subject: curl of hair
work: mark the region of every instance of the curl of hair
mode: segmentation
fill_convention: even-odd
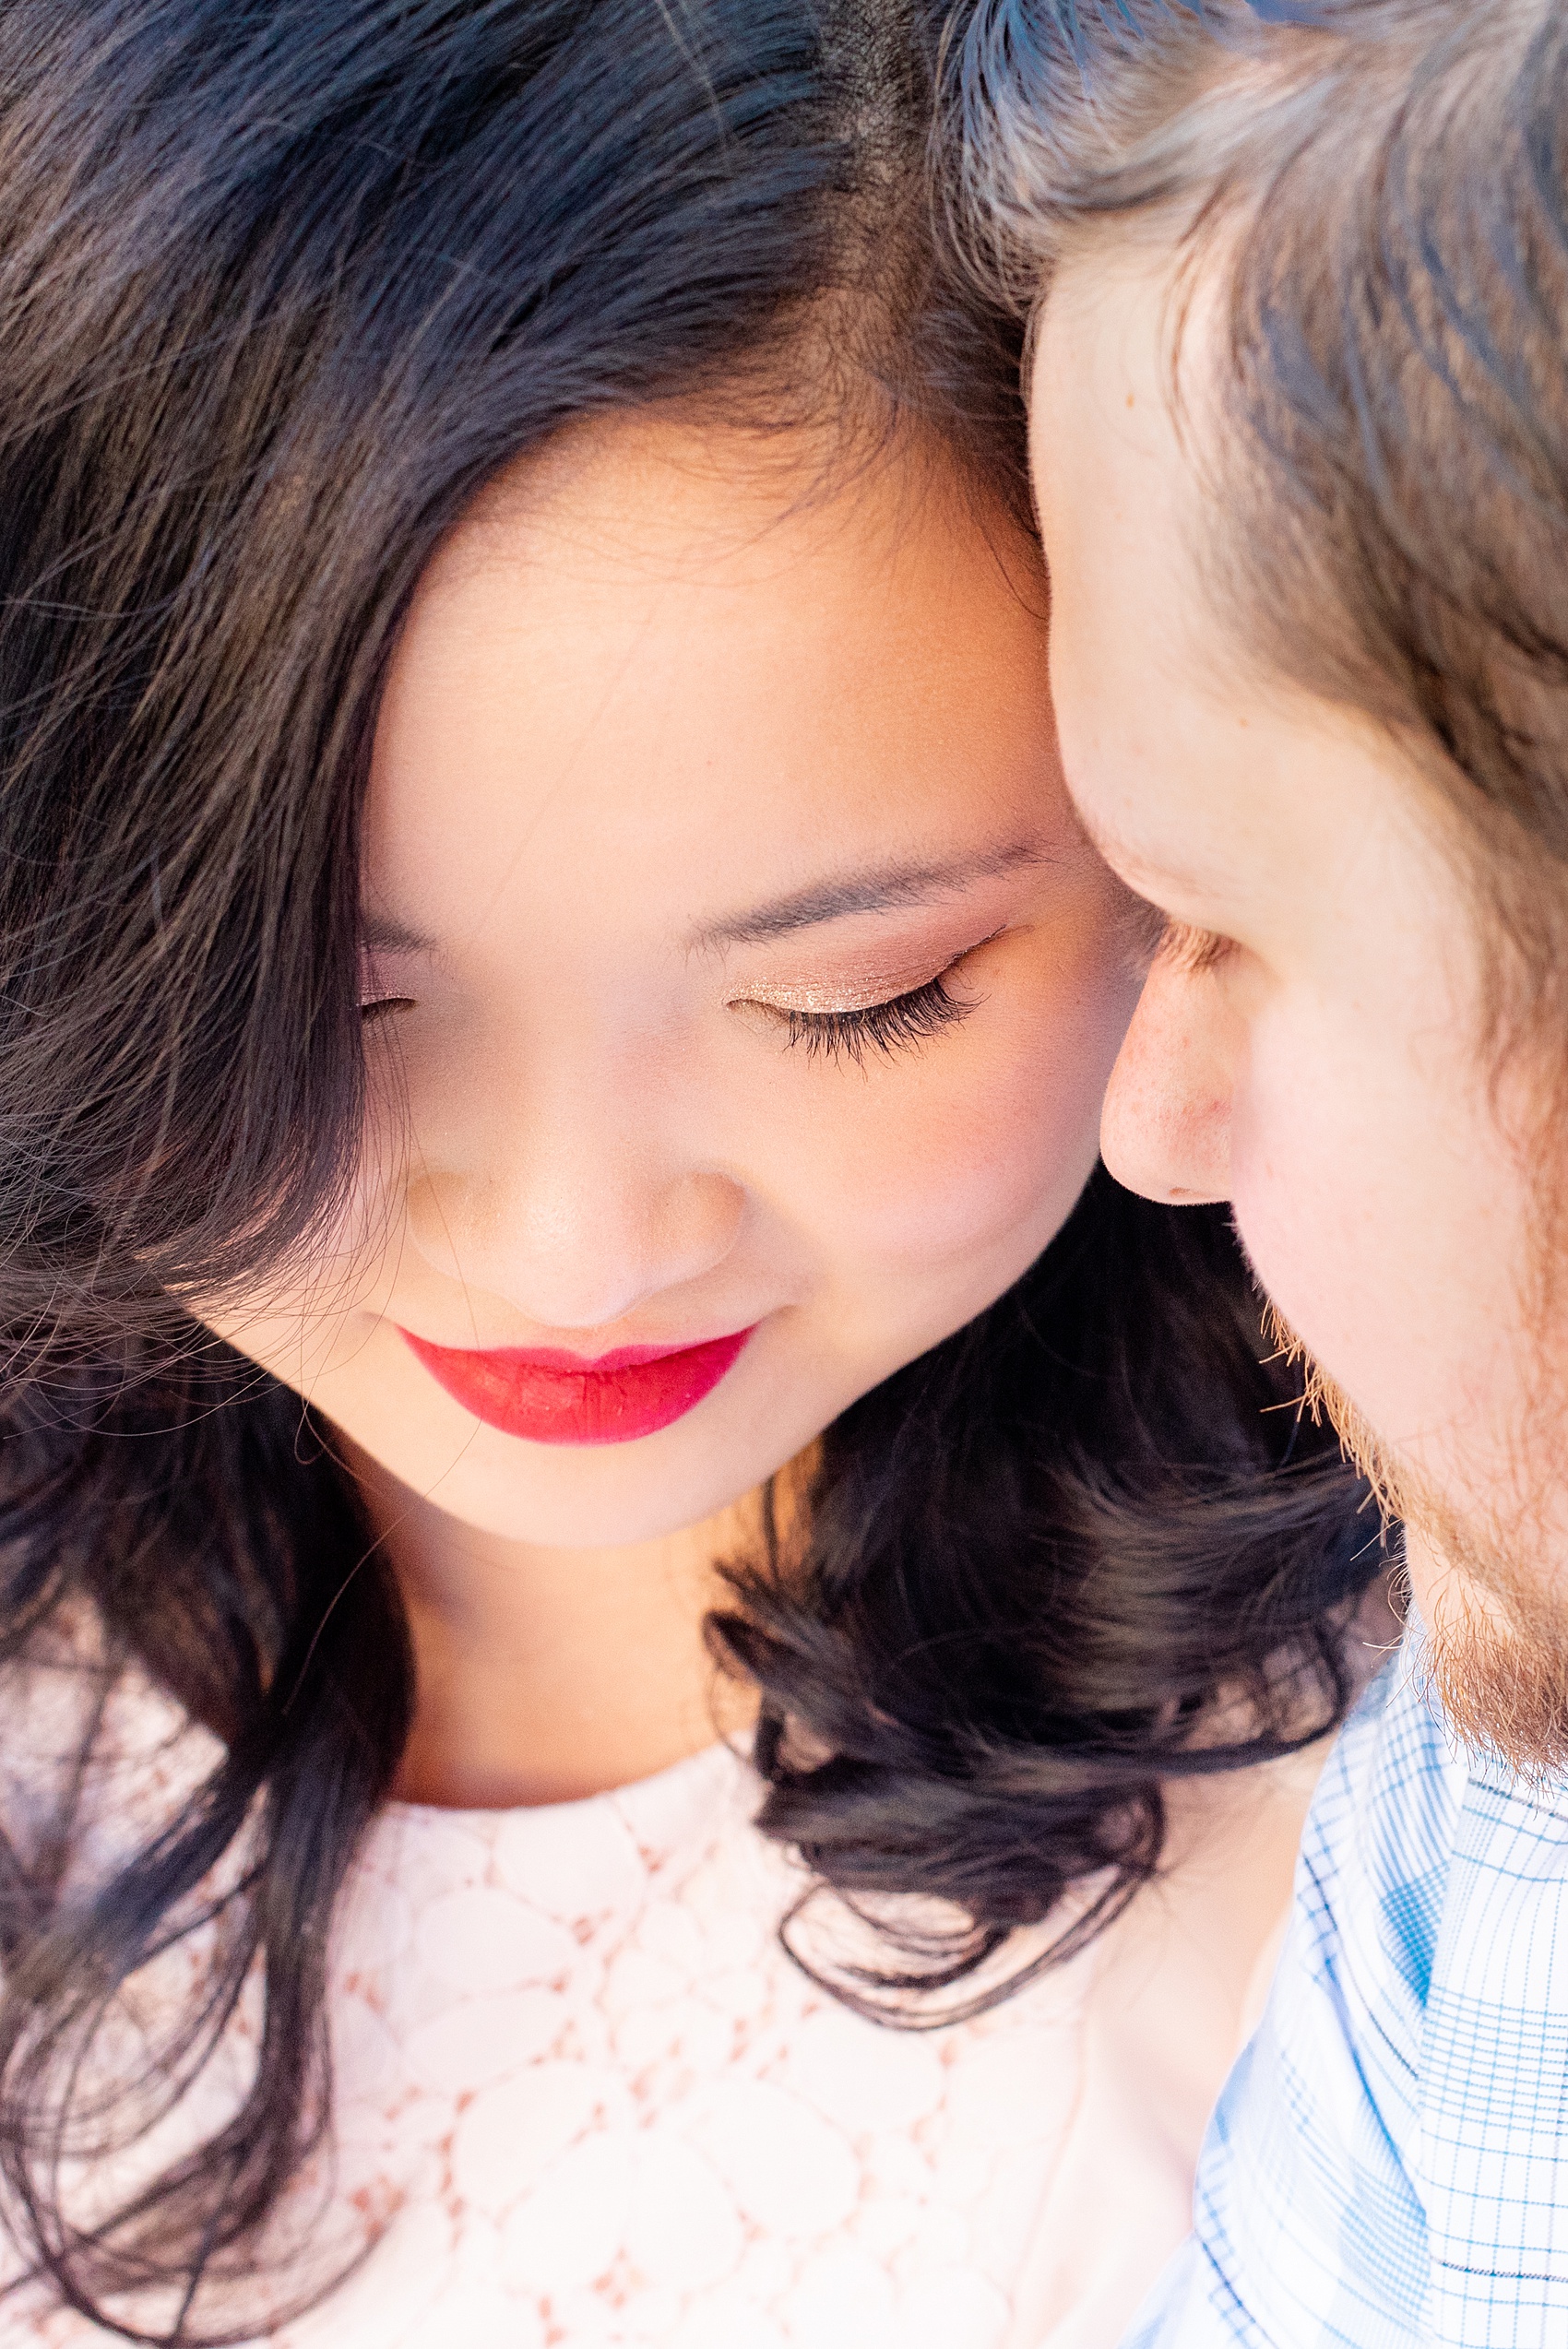
[[[0,13],[0,1667],[11,1690],[64,1655],[84,1697],[79,1745],[45,1817],[6,1794],[0,1843],[0,2201],[12,2240],[64,2301],[123,2338],[193,2344],[248,2339],[323,2289],[321,2265],[277,2259],[279,2223],[330,2147],[325,1957],[337,1900],[407,1739],[413,1676],[399,1595],[296,1397],[207,1337],[178,1301],[255,1286],[339,1212],[360,1139],[357,817],[379,686],[400,615],[434,549],[481,484],[569,422],[659,400],[706,398],[782,422],[837,414],[863,449],[913,426],[938,433],[990,499],[1027,510],[1016,323],[948,270],[922,198],[935,30],[891,0],[12,0]],[[1111,1906],[1158,1857],[1160,1773],[1253,1760],[1332,1717],[1346,1693],[1336,1624],[1361,1579],[1350,1485],[1330,1464],[1273,1481],[1287,1438],[1239,1258],[1212,1218],[1183,1222],[1100,1187],[1018,1296],[852,1411],[829,1437],[799,1584],[754,1567],[715,1636],[763,1685],[768,1832],[794,1840],[849,1892],[932,1890],[962,1904],[982,1940],[1111,1873]],[[218,1759],[138,1849],[83,1874],[90,1782],[118,1688],[142,1675],[212,1736]],[[201,2140],[84,2216],[65,2183],[154,2133],[243,2016],[255,2027],[244,2091]],[[172,2031],[118,2083],[99,2077],[128,1991],[196,1936],[208,1954]],[[795,1719],[832,1750],[814,1771],[789,1761]]]
[[[804,1517],[803,1554],[776,1538],[770,1556],[729,1570],[737,1607],[712,1619],[712,1637],[765,1692],[757,1760],[769,1787],[759,1823],[803,1854],[823,1886],[870,1910],[880,1938],[907,1962],[819,1961],[806,1935],[794,1951],[806,1969],[862,2011],[916,2028],[962,2019],[1083,1947],[1158,1869],[1166,1827],[1165,1785],[1282,1757],[1336,1726],[1367,1663],[1345,1637],[1362,1594],[1383,1566],[1381,1528],[1329,1434],[1302,1411],[1298,1376],[1265,1345],[1258,1295],[1220,1212],[1161,1207],[1124,1192],[1100,1169],[1063,1232],[1027,1277],[977,1321],[855,1404],[828,1431]],[[1060,1931],[1022,1938],[1018,1963],[992,1963],[1012,1937],[1057,1915]],[[809,1920],[810,1892],[787,1927]]]

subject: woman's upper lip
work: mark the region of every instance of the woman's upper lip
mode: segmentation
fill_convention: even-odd
[[[486,1359],[513,1366],[585,1375],[605,1374],[662,1360],[741,1334],[731,1329],[659,1345],[625,1346],[593,1356],[561,1347],[443,1347],[443,1350],[481,1356]],[[422,1340],[429,1346],[442,1346],[442,1341]]]

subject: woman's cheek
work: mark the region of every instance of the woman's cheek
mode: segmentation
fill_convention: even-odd
[[[959,1028],[930,1049],[923,1067],[866,1085],[861,1099],[815,1163],[814,1216],[839,1257],[856,1252],[936,1276],[956,1259],[980,1257],[986,1278],[998,1253],[1007,1255],[1010,1279],[1022,1272],[1060,1228],[1092,1169],[1097,1156],[1099,1105],[1116,1040],[1098,1019],[1076,1017],[1071,1003],[1055,1005],[1046,1017],[1028,1002],[990,1026]]]

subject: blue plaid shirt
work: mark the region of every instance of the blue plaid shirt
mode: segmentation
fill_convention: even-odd
[[[1135,2324],[1124,2349],[1568,2349],[1568,1789],[1532,1799],[1501,1771],[1462,1759],[1421,1687],[1414,1634],[1348,1725],[1331,1758],[1306,1827],[1289,1940],[1262,2026],[1229,2079],[1206,2142],[1196,2189],[1195,2232]]]

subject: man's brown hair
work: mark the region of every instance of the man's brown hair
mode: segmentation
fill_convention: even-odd
[[[1568,14],[1552,0],[981,0],[951,62],[957,167],[970,238],[1027,307],[1063,256],[1140,216],[1201,259],[1222,250],[1229,305],[1221,391],[1222,517],[1202,556],[1225,615],[1273,670],[1394,725],[1429,768],[1462,827],[1531,1000],[1568,998]]]

